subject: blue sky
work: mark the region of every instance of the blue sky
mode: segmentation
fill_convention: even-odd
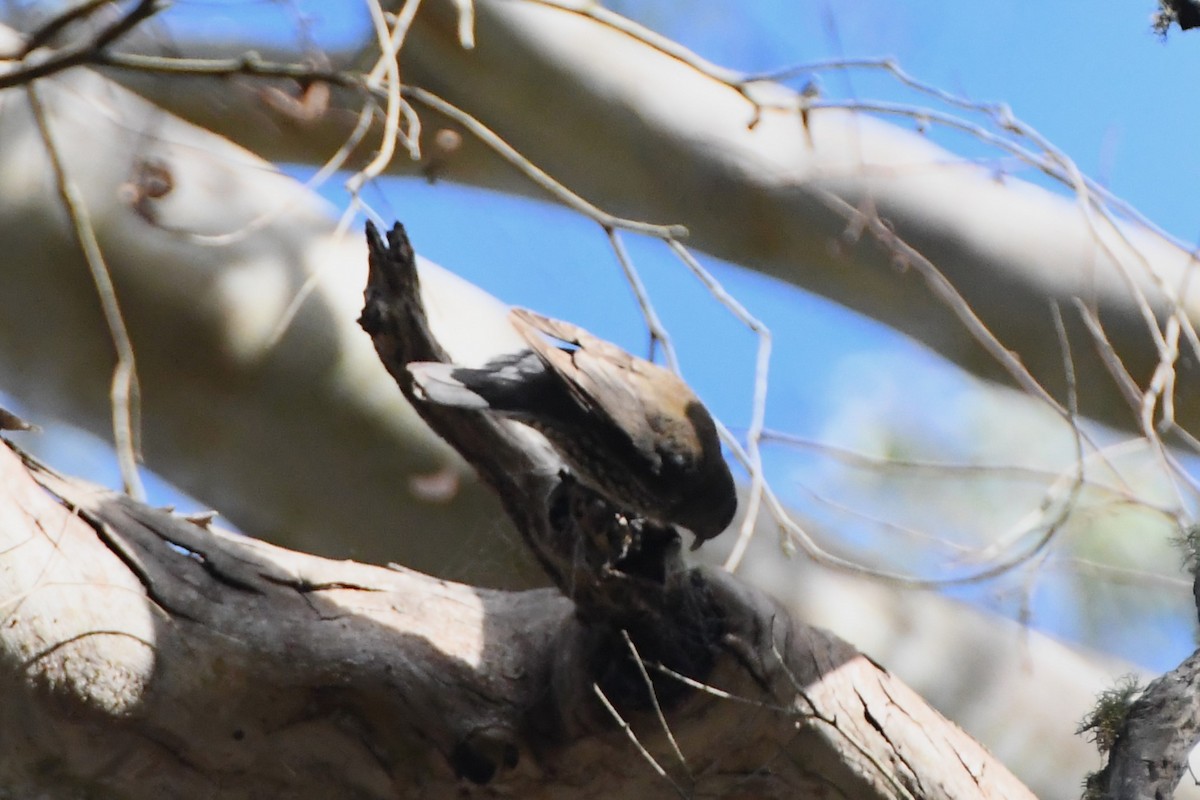
[[[755,71],[842,57],[895,57],[905,70],[928,83],[977,100],[1002,101],[1095,176],[1176,236],[1191,241],[1200,237],[1200,206],[1195,189],[1200,173],[1200,110],[1192,99],[1200,62],[1200,35],[1173,31],[1165,43],[1149,31],[1153,0],[1100,4],[1079,1],[998,3],[762,0],[631,0],[607,3],[726,66]],[[887,437],[890,430],[917,431],[948,457],[971,455],[967,443],[979,431],[969,382],[916,345],[850,312],[772,280],[706,259],[706,263],[749,309],[770,325],[777,340],[768,417],[771,426],[806,436]],[[368,189],[366,197],[380,213],[405,220],[420,252],[509,301],[570,319],[637,352],[645,346],[639,313],[597,226],[547,205],[456,187],[390,179]],[[627,242],[665,322],[679,341],[684,371],[718,415],[736,429],[748,421],[754,341],[748,333],[726,318],[659,243],[631,238]],[[1169,667],[1192,648],[1191,617],[1180,617],[1178,597],[1148,607],[1138,625],[1145,638],[1098,629],[1080,617],[1070,583],[1047,578],[1033,597],[1033,623],[1072,639],[1081,637],[1154,668]],[[325,3],[184,1],[173,11],[183,31],[255,25],[279,35],[291,35],[301,10],[318,42],[354,36],[365,17],[355,4],[339,4],[336,17]],[[878,72],[823,75],[823,93],[837,98],[919,100]],[[772,450],[770,464],[786,494],[788,481],[828,481],[829,470],[810,459]],[[79,448],[80,467],[56,458],[56,466],[116,484],[110,463],[93,448]],[[966,598],[1014,616],[1020,611],[1003,582],[960,593]],[[978,148],[960,139],[945,140],[958,151],[978,156]],[[932,398],[957,413],[931,415]],[[874,371],[866,389],[855,377],[865,369]],[[1120,604],[1119,590],[1099,604]],[[802,504],[806,495],[797,489],[788,495]],[[327,191],[339,200],[336,180]]]

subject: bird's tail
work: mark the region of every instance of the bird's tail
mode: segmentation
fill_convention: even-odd
[[[547,368],[531,350],[493,360],[482,368],[471,368],[450,364],[431,362],[416,362],[406,365],[413,378],[415,392],[419,398],[435,404],[469,409],[488,410],[501,413],[520,414],[529,411],[530,393],[538,381],[545,378]]]

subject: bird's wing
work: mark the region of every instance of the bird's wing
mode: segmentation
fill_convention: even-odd
[[[537,381],[544,379],[547,369],[539,356],[529,350],[495,357],[480,368],[471,368],[450,364],[431,362],[412,362],[407,365],[418,398],[439,405],[519,414],[528,410],[528,393],[536,390]]]
[[[629,436],[635,447],[654,463],[660,462],[664,435],[695,440],[695,433],[682,415],[685,404],[695,397],[682,381],[668,370],[636,357],[572,324],[543,317],[524,309],[514,309],[511,313],[514,323],[532,349],[561,379],[579,405],[589,413],[599,415]],[[574,346],[574,350],[563,350],[547,340],[547,336]]]
[[[414,362],[407,365],[407,369],[412,376],[415,394],[419,399],[439,405],[483,410],[489,408],[489,403],[483,396],[454,375],[457,365],[432,362]]]

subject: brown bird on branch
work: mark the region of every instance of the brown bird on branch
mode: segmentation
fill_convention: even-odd
[[[721,451],[717,430],[711,416],[687,384],[669,370],[635,356],[568,323],[550,319],[523,309],[512,309],[509,318],[531,349],[495,359],[481,368],[423,362],[408,364],[418,397],[435,404],[490,411],[525,423],[544,434],[581,481],[615,504],[655,523],[685,527],[695,535],[694,548],[723,531],[731,523],[737,507],[735,484]]]

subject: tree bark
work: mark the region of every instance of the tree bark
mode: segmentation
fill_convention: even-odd
[[[604,664],[623,653],[594,652],[595,639],[567,599],[553,589],[509,593],[449,583],[414,572],[318,558],[220,532],[27,463],[7,446],[0,449],[0,595],[3,599],[0,653],[0,735],[7,744],[0,780],[9,796],[161,798],[459,797],[470,781],[491,787],[491,794],[523,797],[676,796],[598,703],[591,688]],[[704,572],[705,585],[762,673],[755,678],[726,654],[705,679],[733,699],[695,691],[665,712],[687,764],[674,756],[653,713],[625,711],[639,739],[693,796],[791,797],[833,791],[847,797],[1029,797],[1001,765],[886,672],[829,634],[794,622],[783,609],[724,574]]]
[[[1117,736],[1104,770],[1089,781],[1096,790],[1095,796],[1111,800],[1145,799],[1168,800],[1176,796],[1176,789],[1188,766],[1189,756],[1200,741],[1200,701],[1196,690],[1200,685],[1200,653],[1194,653],[1188,659],[1150,684],[1130,708]]]
[[[497,592],[444,582],[415,572],[324,560],[222,532],[55,474],[7,447],[0,450],[0,593],[6,610],[0,636],[0,734],[20,743],[3,763],[0,782],[15,791],[81,798],[103,790],[124,797],[329,797],[459,797],[468,783],[489,788],[489,794],[526,797],[659,796],[783,797],[829,793],[852,798],[1032,797],[1001,764],[882,669],[838,639],[794,621],[784,608],[725,572],[682,567],[677,533],[646,524],[615,558],[601,535],[619,518],[608,502],[564,477],[553,453],[523,426],[473,412],[422,406],[423,415],[480,469],[562,591]],[[404,362],[445,356],[424,321],[412,252],[394,235],[387,253],[375,246],[363,323],[406,394]]]
[[[1099,749],[1107,751],[1107,762],[1102,770],[1088,777],[1088,798],[1155,800],[1169,800],[1175,796],[1182,777],[1189,768],[1189,760],[1200,739],[1200,650],[1196,650],[1177,666],[1151,682],[1129,706],[1115,731],[1109,730],[1095,736],[1114,736]],[[1189,553],[1189,567],[1193,573],[1193,597],[1200,614],[1200,575],[1196,568],[1194,529],[1184,541]]]

